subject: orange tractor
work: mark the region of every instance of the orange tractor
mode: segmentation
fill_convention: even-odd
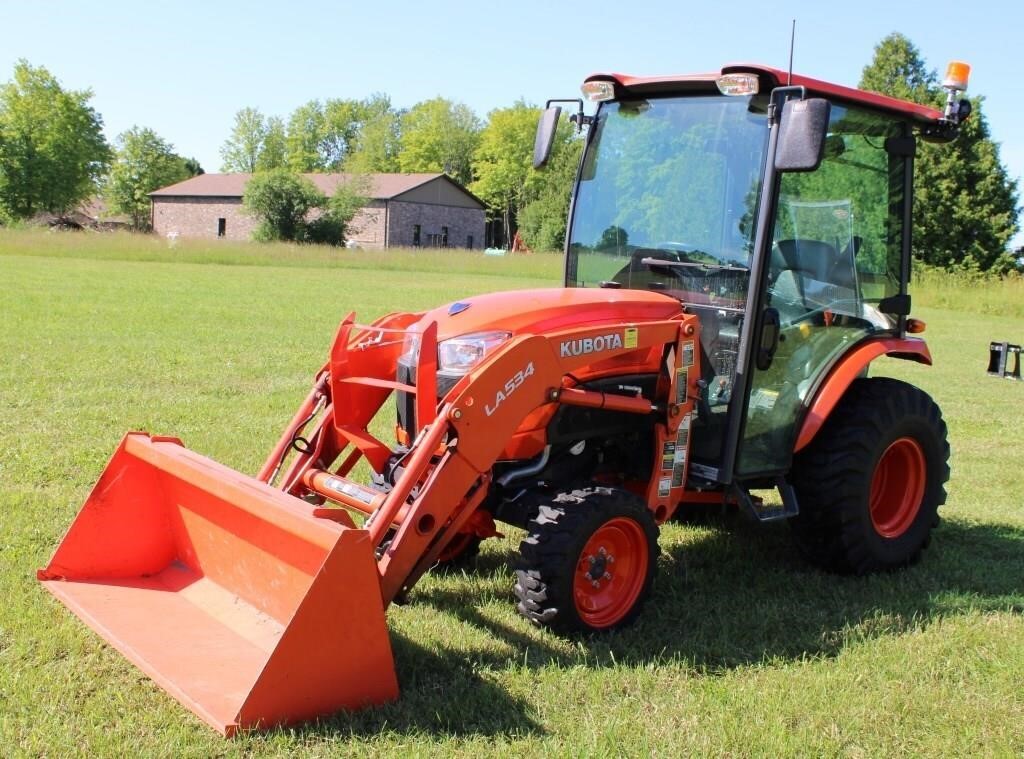
[[[951,140],[968,108],[955,95],[966,87],[965,66],[951,68],[945,112],[758,66],[738,64],[711,74],[650,78],[595,74],[582,87],[597,112],[585,116],[582,100],[571,119],[586,136],[567,232],[565,287],[471,297],[424,313],[394,313],[364,325],[346,316],[312,389],[255,477],[238,473],[186,449],[178,439],[128,433],[40,578],[48,590],[191,710],[224,734],[385,702],[399,695],[384,612],[434,566],[470,558],[501,522],[525,529],[515,583],[519,611],[531,622],[565,632],[608,631],[632,620],[649,594],[657,567],[659,525],[697,504],[733,502],[760,520],[789,519],[801,553],[828,570],[865,574],[914,562],[928,541],[948,477],[946,429],[935,402],[911,384],[867,376],[868,363],[882,355],[931,363],[909,297],[912,170],[916,139]],[[549,103],[538,129],[534,163],[545,164],[561,113]],[[384,442],[370,428],[392,396],[397,410],[396,440]],[[751,495],[777,489],[778,499]]]

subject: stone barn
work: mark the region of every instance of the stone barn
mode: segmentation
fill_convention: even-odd
[[[367,202],[350,224],[349,241],[365,247],[433,247],[484,248],[485,206],[479,199],[447,175],[439,173],[399,174],[365,174]],[[153,231],[162,236],[169,237],[248,240],[258,221],[247,215],[242,206],[242,195],[252,174],[203,174],[150,193]],[[338,187],[352,180],[352,175],[331,173],[327,174],[305,174],[325,195],[331,196]]]

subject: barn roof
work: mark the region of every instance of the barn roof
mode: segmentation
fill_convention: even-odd
[[[254,176],[249,173],[228,173],[224,174],[202,174],[150,193],[151,197],[199,197],[242,198],[246,183]],[[483,203],[460,184],[443,173],[373,173],[364,175],[369,185],[367,195],[374,200],[388,200],[396,198],[420,186],[439,180],[450,183],[483,207]],[[348,183],[355,175],[344,173],[307,173],[302,175],[310,180],[325,195],[333,195],[338,186]]]

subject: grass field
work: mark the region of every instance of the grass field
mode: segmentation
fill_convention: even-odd
[[[521,535],[487,543],[474,573],[423,579],[406,605],[388,611],[402,697],[392,705],[293,729],[222,740],[92,634],[34,581],[126,429],[179,435],[192,448],[237,469],[253,473],[323,362],[337,322],[350,309],[366,319],[391,310],[424,308],[471,293],[556,284],[560,266],[556,257],[494,258],[462,253],[428,254],[184,245],[172,249],[153,239],[0,232],[0,755],[200,756],[250,754],[361,755],[653,755],[1020,756],[1024,750],[1024,486],[1021,479],[1024,385],[985,376],[989,339],[1024,340],[1019,283],[1007,283],[1005,307],[997,291],[943,290],[943,283],[924,283],[915,298],[937,364],[931,369],[889,360],[880,371],[911,380],[931,392],[945,411],[953,449],[953,472],[943,522],[922,562],[906,572],[858,579],[828,576],[806,566],[795,554],[785,525],[758,527],[738,518],[663,529],[661,570],[644,616],[630,629],[591,640],[567,640],[535,629],[514,613],[508,564]]]

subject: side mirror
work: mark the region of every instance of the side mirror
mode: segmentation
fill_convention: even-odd
[[[830,113],[830,102],[819,97],[801,100],[788,100],[783,104],[775,161],[775,170],[790,172],[809,172],[817,169],[823,158]]]
[[[561,106],[550,106],[542,112],[538,125],[535,141],[533,159],[533,168],[539,169],[546,165],[551,152],[557,127],[561,112]]]

